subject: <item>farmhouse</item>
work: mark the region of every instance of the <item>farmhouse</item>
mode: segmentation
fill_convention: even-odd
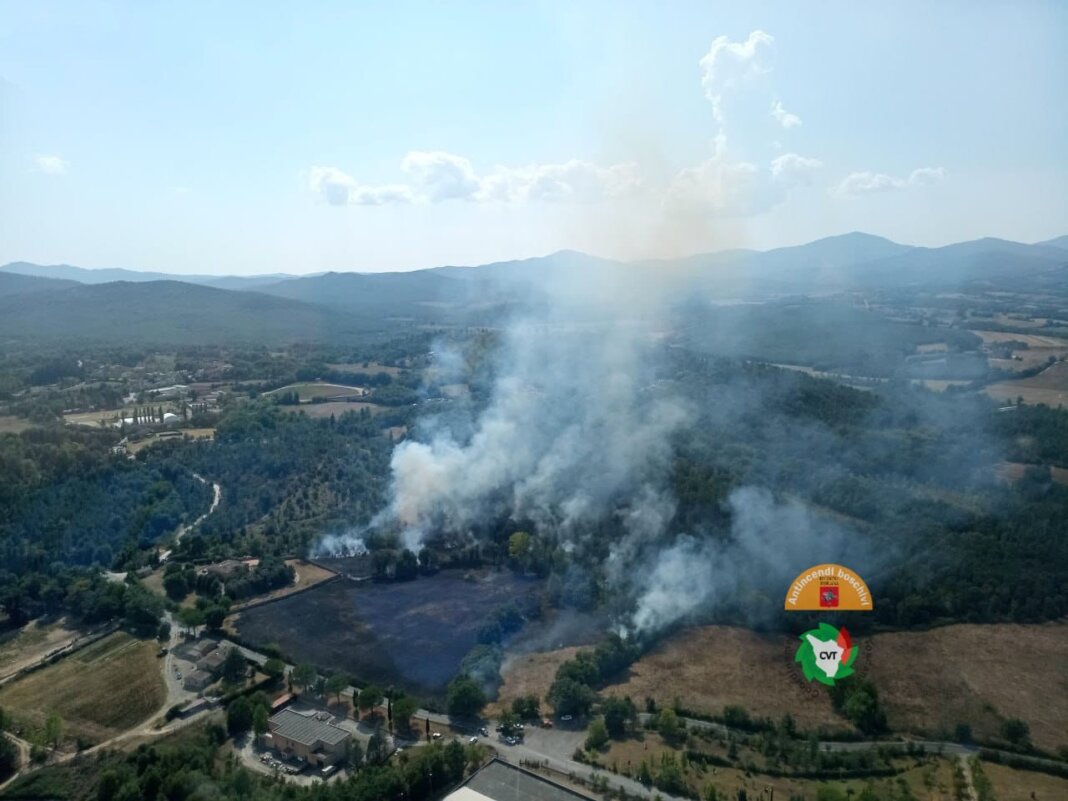
[[[204,689],[214,681],[212,673],[199,669],[185,675],[183,681],[183,686],[187,691],[198,692]]]
[[[444,801],[589,801],[587,797],[534,773],[495,758],[477,771],[452,793],[445,797]]]
[[[219,648],[212,651],[198,661],[197,666],[198,670],[206,672],[212,675],[218,674],[229,655],[229,649],[223,649]]]
[[[268,743],[285,757],[298,759],[320,768],[335,764],[344,757],[346,747],[352,736],[350,732],[329,722],[329,716],[318,714],[302,714],[290,708],[286,708],[267,720],[270,732],[267,736]]]

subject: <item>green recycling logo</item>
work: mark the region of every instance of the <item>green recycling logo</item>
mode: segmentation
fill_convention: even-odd
[[[800,663],[805,677],[810,682],[814,680],[829,686],[834,686],[835,682],[854,674],[852,666],[856,660],[858,652],[845,628],[838,629],[826,623],[821,623],[817,628],[807,631],[800,635],[801,644],[797,650],[794,661]]]

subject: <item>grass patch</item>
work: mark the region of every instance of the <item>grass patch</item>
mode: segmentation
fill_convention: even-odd
[[[53,665],[30,674],[0,689],[0,706],[10,713],[29,738],[40,737],[47,719],[51,714],[58,714],[64,723],[64,740],[97,743],[110,738],[145,720],[160,708],[165,698],[165,687],[154,642],[138,640],[123,632],[116,632]]]

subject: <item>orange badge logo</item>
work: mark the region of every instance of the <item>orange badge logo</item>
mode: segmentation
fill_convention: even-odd
[[[840,565],[828,563],[814,566],[801,573],[791,584],[785,599],[784,610],[791,611],[872,611],[873,606],[871,594],[865,582],[853,571]]]

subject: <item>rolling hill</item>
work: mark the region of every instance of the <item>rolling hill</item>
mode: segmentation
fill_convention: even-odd
[[[275,343],[301,341],[321,341],[346,336],[365,336],[385,328],[379,317],[347,315],[330,309],[257,293],[219,289],[172,281],[151,281],[65,286],[61,289],[0,297],[0,338],[36,342],[76,339],[95,341],[152,343],[178,345],[218,343]]]

